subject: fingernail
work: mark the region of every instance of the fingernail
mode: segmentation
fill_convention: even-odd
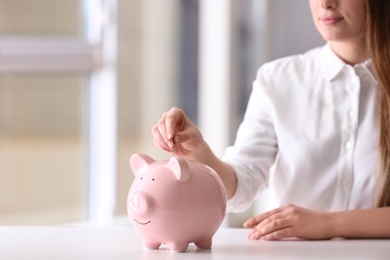
[[[174,149],[174,144],[172,140],[169,140],[168,143],[169,148],[172,150]]]
[[[174,143],[180,143],[181,139],[179,136],[177,136],[173,139]]]

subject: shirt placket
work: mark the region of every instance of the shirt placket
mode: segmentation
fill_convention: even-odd
[[[346,103],[346,111],[344,123],[343,136],[342,150],[343,164],[341,173],[340,178],[341,189],[343,194],[342,198],[341,205],[343,209],[348,209],[349,202],[352,188],[353,180],[353,159],[355,148],[356,139],[358,128],[359,101],[360,91],[360,79],[358,75],[354,69],[350,67],[347,72],[349,80],[349,82],[346,82],[347,94]]]

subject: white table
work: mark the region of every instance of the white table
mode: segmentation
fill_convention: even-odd
[[[50,259],[108,259],[112,260],[121,259],[133,260],[142,259],[158,260],[162,259],[214,259],[218,260],[277,259],[339,259],[348,260],[365,259],[374,260],[379,259],[390,260],[390,240],[345,240],[341,239],[322,241],[250,241],[246,237],[248,231],[244,229],[231,229],[221,228],[213,238],[213,248],[209,250],[199,250],[191,243],[186,253],[170,253],[164,246],[158,250],[144,250],[140,234],[133,227],[72,227],[66,226],[22,227],[0,227],[0,259],[10,260],[15,259],[37,259],[41,260]]]

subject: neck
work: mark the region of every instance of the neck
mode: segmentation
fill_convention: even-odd
[[[353,66],[354,65],[363,62],[369,58],[369,52],[366,44],[361,42],[361,43],[339,42],[330,42],[333,51],[346,63]]]

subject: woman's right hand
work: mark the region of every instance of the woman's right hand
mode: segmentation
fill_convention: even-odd
[[[208,145],[204,140],[200,130],[191,122],[182,109],[175,107],[163,114],[158,122],[152,129],[153,141],[155,145],[161,149],[170,153],[175,156],[204,163],[214,169],[219,175],[225,187],[228,198],[232,197],[235,192],[237,185],[237,181],[236,176],[232,168],[217,157],[212,151]]]
[[[199,154],[204,144],[204,140],[200,131],[189,119],[182,109],[174,107],[163,114],[156,125],[152,129],[153,141],[155,145],[161,149],[170,153],[176,156],[180,156],[189,159],[196,159],[196,154]]]

